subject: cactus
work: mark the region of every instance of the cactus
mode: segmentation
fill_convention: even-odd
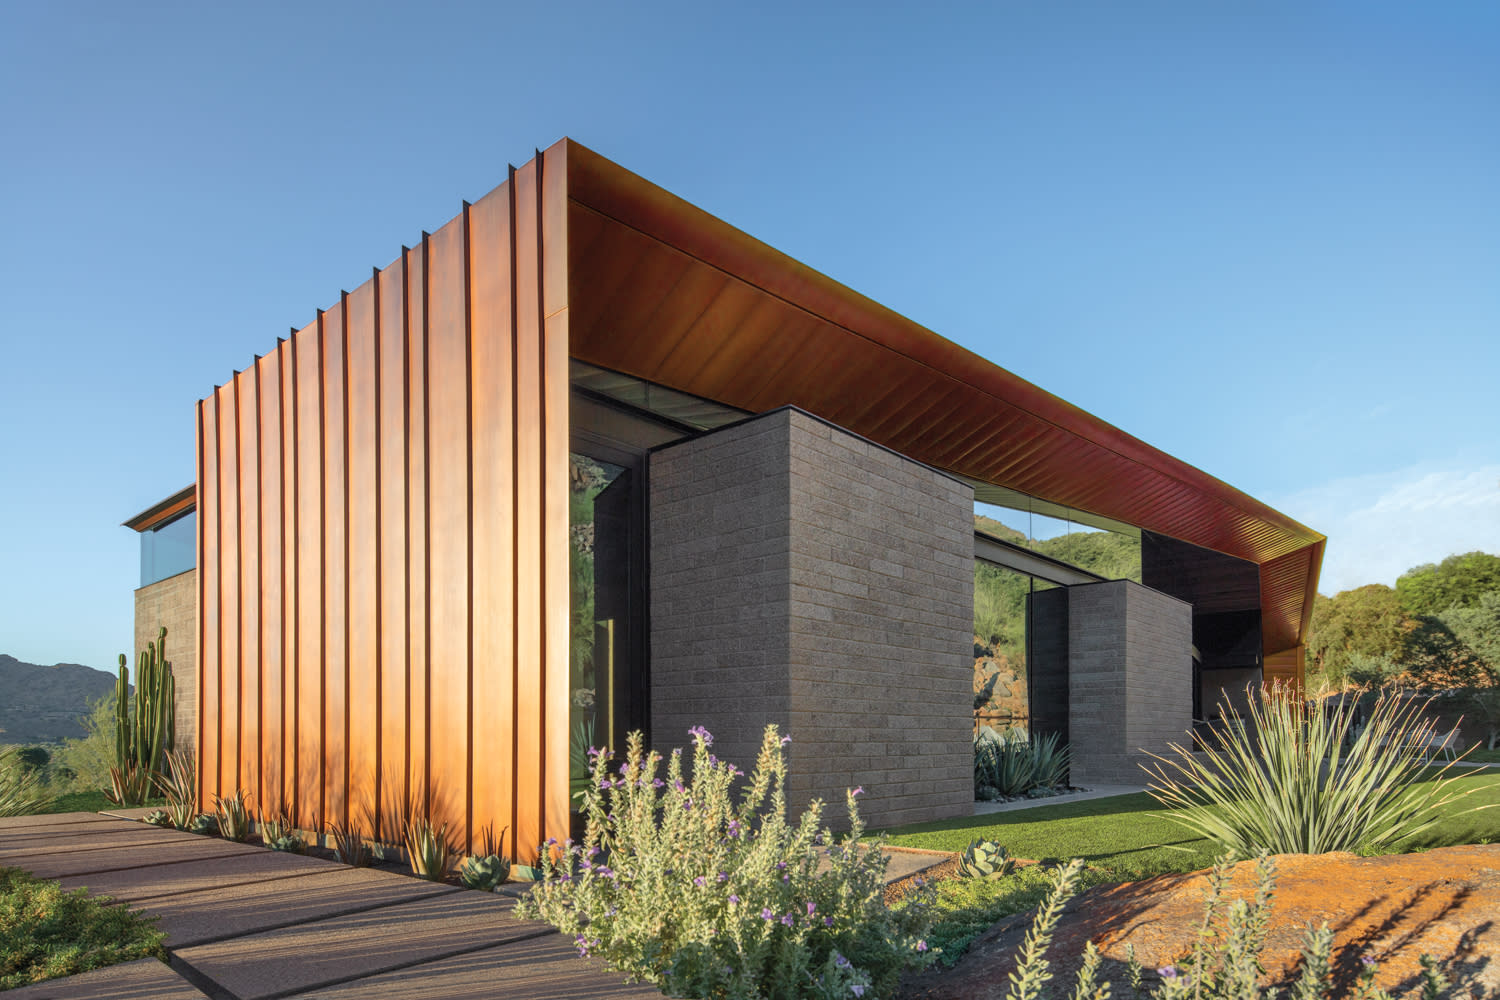
[[[134,765],[149,774],[160,774],[165,756],[172,750],[175,719],[175,682],[165,652],[166,627],[161,627],[157,640],[139,653],[134,698],[130,694],[129,671],[125,654],[119,656],[119,675],[116,686],[116,763],[123,773]]]
[[[459,877],[466,887],[483,891],[493,891],[508,878],[511,865],[510,860],[495,854],[491,854],[483,857],[472,856],[465,860],[459,871]]]
[[[1009,857],[1006,849],[996,841],[977,839],[970,842],[959,863],[959,874],[966,878],[997,878],[1011,873],[1015,867],[1014,859]]]

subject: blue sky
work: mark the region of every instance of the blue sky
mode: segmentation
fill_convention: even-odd
[[[409,244],[503,180],[506,168],[566,134],[812,266],[1330,535],[1324,592],[1393,578],[1410,565],[1477,548],[1500,553],[1500,450],[1495,405],[1500,363],[1500,7],[1487,3],[650,4],[57,4],[14,5],[0,39],[0,220],[0,470],[0,650],[27,660],[108,666],[129,645],[138,545],[120,521],[193,480],[193,402]]]

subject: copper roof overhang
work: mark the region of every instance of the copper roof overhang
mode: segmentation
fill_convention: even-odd
[[[183,489],[129,519],[121,524],[139,532],[151,530],[196,508],[196,483]]]
[[[1297,645],[1312,612],[1324,537],[1234,488],[1099,419],[832,280],[568,139],[561,141],[568,160],[570,354],[582,360],[753,412],[793,404],[934,467],[1139,526],[1259,564],[1264,645],[1268,655]]]

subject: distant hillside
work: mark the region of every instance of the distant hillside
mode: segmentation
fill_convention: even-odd
[[[59,664],[44,666],[20,661],[10,655],[0,654],[0,743],[25,744],[58,742],[66,738],[81,738],[86,733],[77,718],[87,713],[89,703],[113,691],[116,679],[114,675],[79,664]]]

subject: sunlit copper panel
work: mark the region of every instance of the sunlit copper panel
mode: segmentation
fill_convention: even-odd
[[[932,466],[1152,530],[1265,566],[1262,595],[1267,653],[1297,644],[1316,584],[1315,551],[1322,536],[1209,475],[1137,439],[833,281],[576,144],[569,143],[570,351],[581,360],[753,412],[794,404]]]
[[[242,787],[266,813],[288,812],[302,828],[354,827],[392,842],[408,809],[428,813],[465,852],[488,827],[527,858],[547,836],[568,836],[568,555],[567,551],[568,357],[566,146],[513,171],[508,181],[373,275],[199,404],[200,792],[206,802]]]

